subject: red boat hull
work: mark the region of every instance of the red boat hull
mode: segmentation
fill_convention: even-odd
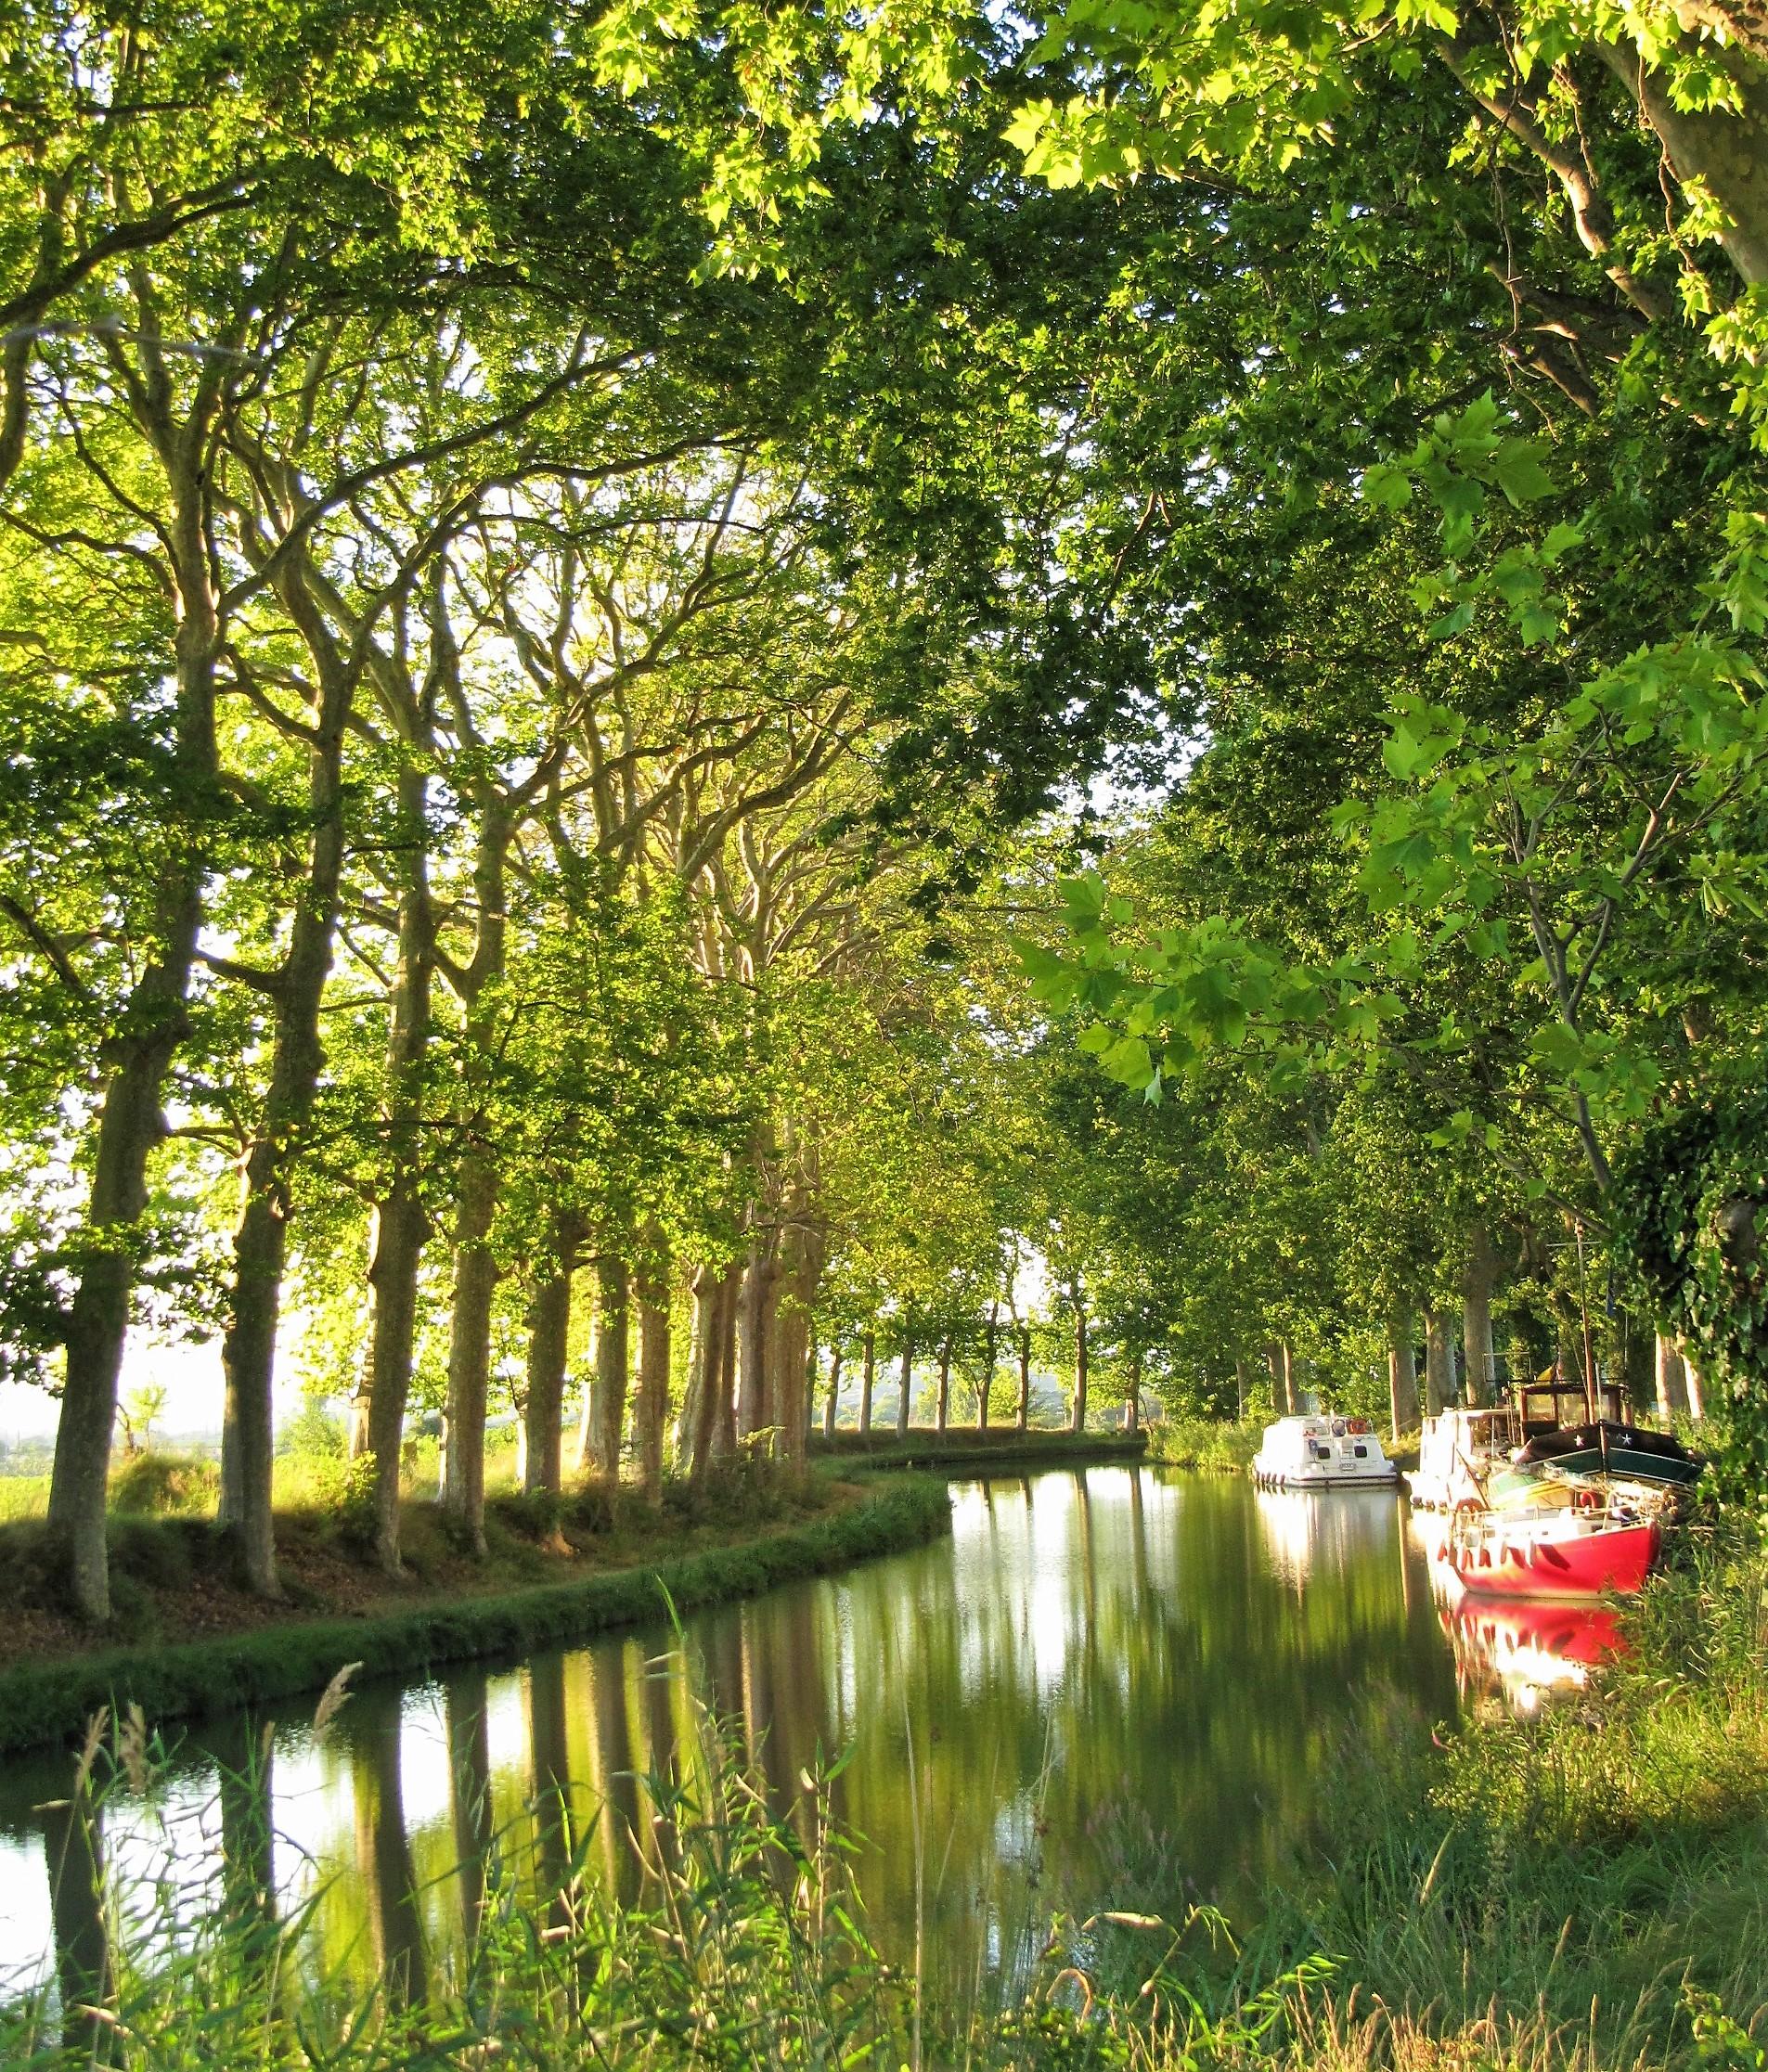
[[[1660,1551],[1661,1533],[1654,1522],[1611,1528],[1561,1540],[1505,1540],[1488,1538],[1446,1549],[1448,1560],[1466,1590],[1503,1596],[1555,1598],[1596,1596],[1609,1589],[1627,1594],[1641,1589]]]

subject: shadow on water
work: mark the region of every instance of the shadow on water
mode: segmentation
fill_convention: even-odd
[[[578,1866],[610,1891],[631,1897],[667,1842],[647,1779],[695,1762],[697,1707],[730,1722],[781,1808],[808,1832],[801,1780],[847,1749],[832,1795],[835,1814],[866,1839],[858,1875],[880,1950],[950,2006],[1015,1991],[1029,1974],[1054,1914],[1209,1899],[1239,1911],[1308,1825],[1348,1740],[1453,1716],[1456,1662],[1431,1598],[1425,1559],[1388,1493],[1271,1497],[1242,1482],[1114,1466],[957,1486],[951,1539],[703,1615],[502,1667],[473,1664],[432,1683],[364,1682],[322,1738],[304,1709],[279,1714],[254,1766],[262,1727],[233,1719],[187,1737],[161,1789],[160,1818],[220,1801],[219,1821],[180,1825],[176,1873],[203,1881],[221,1864],[239,1906],[310,1905],[313,1973],[412,1997],[472,1945],[493,1873],[554,1895]],[[91,1815],[68,1798],[68,1757],[0,1772],[0,1945],[53,1963],[71,2007],[108,1962],[93,1873],[108,1844]]]

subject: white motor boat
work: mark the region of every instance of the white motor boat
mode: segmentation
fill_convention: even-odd
[[[1495,1468],[1506,1466],[1525,1437],[1521,1418],[1516,1407],[1507,1404],[1491,1408],[1451,1407],[1423,1420],[1419,1468],[1406,1478],[1412,1503],[1422,1508],[1452,1512],[1461,1502],[1485,1503],[1487,1480]]]
[[[1260,1449],[1251,1464],[1254,1477],[1263,1486],[1305,1489],[1396,1484],[1399,1475],[1368,1421],[1317,1413],[1282,1419],[1265,1428]]]

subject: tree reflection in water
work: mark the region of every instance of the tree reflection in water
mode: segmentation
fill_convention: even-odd
[[[959,1486],[951,1540],[690,1619],[678,1639],[666,1626],[533,1658],[518,1668],[470,1667],[409,1692],[367,1681],[318,1748],[297,1718],[280,1728],[275,1773],[264,1773],[275,1827],[300,1839],[274,1860],[279,1876],[332,1879],[316,1913],[315,1970],[420,1993],[429,1965],[454,1961],[470,1946],[484,1901],[486,1848],[496,1836],[497,1871],[544,1895],[574,1870],[629,1896],[669,1842],[648,1775],[692,1785],[705,1711],[729,1722],[781,1809],[798,1802],[804,1775],[851,1749],[833,1793],[835,1812],[866,1840],[858,1869],[874,1936],[892,1963],[923,1967],[930,1990],[949,2004],[1019,1989],[1058,1910],[1077,1918],[1104,1905],[1164,1911],[1199,1898],[1239,1908],[1319,1815],[1348,1748],[1413,1718],[1420,1733],[1455,1709],[1454,1662],[1394,1499],[1378,1491],[1274,1499],[1238,1481],[1110,1467]],[[69,1968],[103,1963],[102,1924],[77,1881],[25,1948],[55,1946]],[[53,1788],[40,1765],[0,1778],[0,1862]],[[193,1735],[167,1792],[213,1797],[217,1736]],[[102,1846],[72,1830],[35,1843],[76,1857]],[[239,1875],[271,1889],[266,1847]]]

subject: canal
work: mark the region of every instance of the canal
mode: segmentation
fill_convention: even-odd
[[[312,1902],[309,1963],[333,1978],[422,1977],[460,1948],[479,1900],[479,1870],[458,1871],[497,1835],[499,1860],[539,1883],[557,1866],[560,1829],[532,1808],[564,1794],[600,1875],[622,1890],[637,1880],[652,1818],[647,1787],[707,1710],[730,1722],[784,1806],[804,1777],[845,1752],[832,1798],[863,1844],[858,1869],[876,1942],[949,2005],[1017,1991],[1034,1966],[1055,1913],[1212,1900],[1236,1914],[1330,1804],[1336,1778],[1361,1744],[1453,1718],[1470,1672],[1467,1641],[1432,1599],[1426,1544],[1393,1494],[1270,1495],[1243,1480],[1111,1466],[954,1486],[950,1539],[747,1602],[510,1664],[478,1663],[416,1684],[365,1680],[322,1737],[312,1732],[312,1701],[257,1721],[222,1719],[185,1732],[148,1795],[113,1795],[103,1808],[105,1857],[191,1890],[239,1869],[227,1860],[260,1825],[223,1775],[258,1771],[269,1808],[270,1877],[282,1907]],[[71,1757],[58,1754],[0,1770],[0,1947],[30,1976],[99,1931],[53,1893]]]

